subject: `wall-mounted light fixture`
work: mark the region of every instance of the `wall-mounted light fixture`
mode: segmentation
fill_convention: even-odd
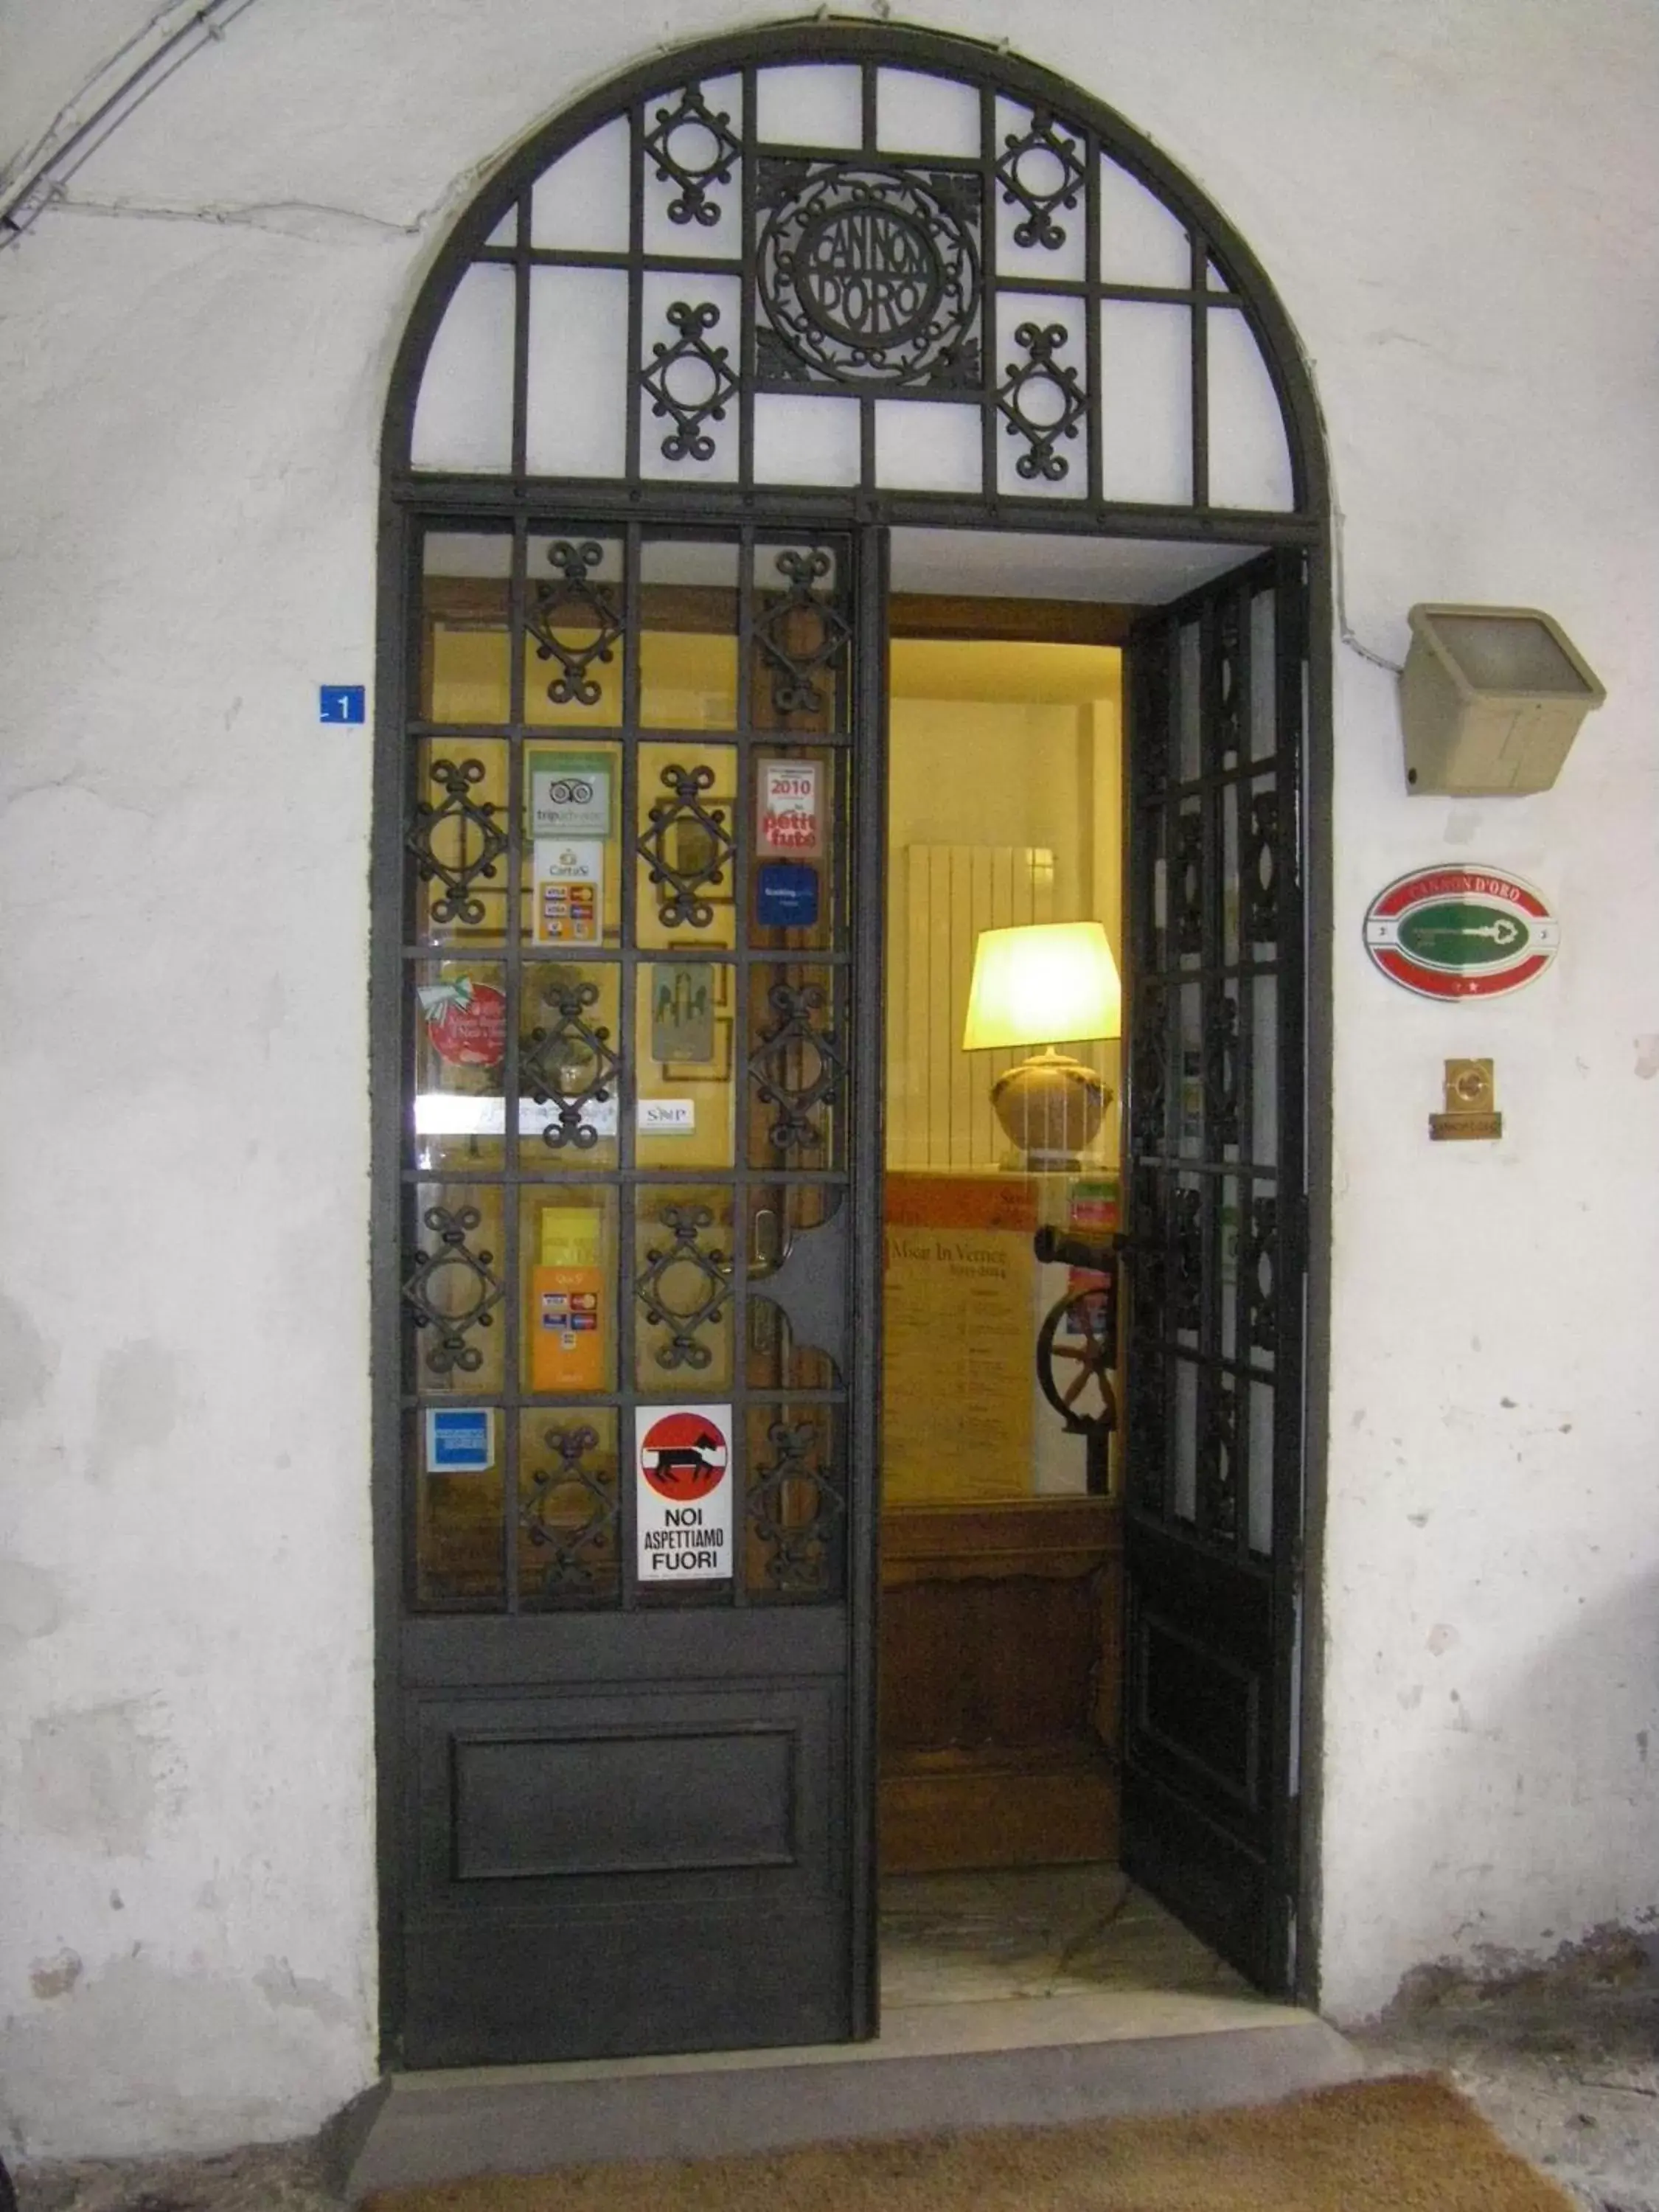
[[[1103,925],[1087,921],[1018,927],[979,933],[962,1042],[964,1051],[1047,1044],[1048,1049],[1005,1072],[992,1087],[992,1101],[1000,1122],[1027,1169],[1076,1167],[1079,1155],[1095,1138],[1112,1094],[1096,1071],[1054,1048],[1055,1042],[1116,1038],[1121,1032],[1121,981]]]
[[[1520,795],[1552,787],[1585,714],[1605,702],[1605,690],[1556,621],[1534,609],[1420,604],[1408,611],[1412,641],[1400,684],[1407,783],[1413,794]]]

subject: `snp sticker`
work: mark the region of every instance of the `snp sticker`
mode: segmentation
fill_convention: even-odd
[[[731,1406],[640,1407],[636,1411],[638,1577],[641,1584],[664,1585],[729,1579],[732,1573]]]

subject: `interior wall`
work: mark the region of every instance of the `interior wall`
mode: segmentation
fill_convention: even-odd
[[[540,0],[336,0],[325,9],[257,0],[111,138],[0,267],[0,572],[7,665],[0,697],[0,1073],[4,1565],[0,1576],[0,2140],[34,2155],[198,2148],[304,2131],[376,2071],[368,1498],[367,737],[317,724],[317,686],[372,678],[377,434],[392,348],[477,165],[654,45],[767,20],[750,0],[653,0],[648,9],[554,10]],[[1346,641],[1335,653],[1335,1173],[1329,1509],[1323,1532],[1323,1990],[1339,2018],[1372,2012],[1425,1960],[1547,1956],[1599,1923],[1654,1923],[1659,1550],[1649,1339],[1659,1286],[1656,659],[1659,422],[1651,402],[1659,18],[1644,0],[1258,0],[1246,11],[1215,0],[908,0],[909,21],[1013,46],[1112,102],[1208,189],[1271,272],[1314,364],[1340,505]],[[1414,599],[1542,604],[1564,622],[1609,689],[1553,793],[1456,804],[1405,795],[1392,674]],[[1407,1000],[1368,967],[1359,934],[1369,896],[1409,866],[1449,857],[1506,864],[1540,884],[1563,915],[1561,957],[1521,997],[1459,1011]],[[14,145],[78,73],[86,10],[5,8]],[[1498,1146],[1430,1146],[1445,1055],[1492,1054],[1507,1133]]]

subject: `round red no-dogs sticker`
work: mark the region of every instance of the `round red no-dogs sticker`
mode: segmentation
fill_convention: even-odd
[[[661,1497],[678,1503],[706,1498],[725,1478],[729,1460],[726,1437],[711,1417],[703,1412],[682,1409],[665,1413],[644,1430],[640,1443],[640,1468],[645,1481]]]
[[[1448,1001],[1498,996],[1519,989],[1542,973],[1559,949],[1559,925],[1540,891],[1520,878],[1498,868],[1458,863],[1419,868],[1395,880],[1375,897],[1364,918],[1364,943],[1373,963],[1391,980],[1418,995]]]

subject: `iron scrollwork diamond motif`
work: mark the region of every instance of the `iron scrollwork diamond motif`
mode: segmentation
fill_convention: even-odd
[[[1230,994],[1223,994],[1212,1003],[1206,1020],[1203,1089],[1206,1142],[1209,1154],[1237,1147],[1240,1143],[1238,1001]]]
[[[1177,816],[1176,848],[1174,866],[1176,912],[1176,950],[1180,956],[1201,955],[1204,950],[1203,851],[1203,823],[1200,813],[1188,810]]]
[[[952,173],[851,162],[826,165],[775,158],[757,165],[757,201],[763,217],[756,278],[763,319],[757,328],[757,367],[763,377],[863,386],[881,383],[976,391],[981,374],[978,325],[981,286],[976,185]]]
[[[666,1327],[670,1335],[654,1353],[658,1364],[667,1370],[683,1366],[701,1370],[711,1364],[712,1351],[698,1336],[720,1320],[732,1296],[730,1256],[715,1246],[702,1244],[701,1233],[714,1221],[712,1210],[702,1204],[665,1200],[659,1204],[655,1218],[670,1233],[670,1243],[647,1246],[645,1267],[635,1278],[635,1293],[651,1327]]]
[[[440,805],[418,800],[405,841],[422,881],[441,881],[444,888],[431,907],[431,918],[435,923],[477,926],[484,920],[485,903],[473,893],[475,884],[495,878],[497,862],[507,849],[508,837],[495,819],[495,804],[475,800],[471,793],[485,775],[483,764],[475,758],[459,763],[442,758],[432,763],[430,779],[446,795]],[[446,860],[435,847],[453,836],[453,858]]]
[[[770,669],[773,710],[781,715],[817,713],[826,702],[820,679],[837,676],[845,659],[852,629],[831,596],[818,588],[833,567],[832,556],[823,547],[806,551],[786,549],[777,555],[775,565],[789,588],[755,617],[755,639]]]
[[[653,416],[671,418],[674,426],[661,442],[662,455],[671,462],[712,459],[717,444],[704,425],[724,421],[727,405],[739,388],[739,380],[732,368],[727,347],[709,344],[706,335],[720,323],[720,310],[710,302],[675,301],[667,311],[667,322],[678,334],[672,343],[659,340],[653,345],[651,363],[641,372],[641,386],[653,398]]]
[[[766,995],[776,1021],[763,1030],[748,1060],[748,1072],[762,1102],[778,1109],[768,1133],[772,1147],[782,1153],[821,1146],[826,1137],[816,1109],[837,1100],[845,1068],[832,1028],[814,1019],[825,1009],[828,994],[820,985],[775,983]]]
[[[666,208],[670,222],[712,228],[720,221],[720,207],[711,197],[712,187],[729,185],[742,147],[732,131],[729,111],[710,109],[699,85],[684,87],[676,105],[655,109],[652,127],[641,142],[659,179],[675,186],[678,193]]]
[[[438,1336],[425,1355],[425,1364],[435,1375],[476,1372],[483,1364],[483,1351],[468,1339],[471,1331],[492,1326],[494,1308],[506,1297],[505,1285],[491,1273],[495,1255],[489,1249],[472,1250],[468,1240],[483,1221],[478,1208],[466,1205],[453,1210],[436,1205],[422,1214],[423,1225],[439,1239],[435,1249],[416,1249],[413,1268],[401,1291],[417,1329],[432,1328]]]
[[[744,1509],[753,1534],[766,1553],[765,1578],[780,1593],[813,1595],[826,1591],[832,1583],[840,1520],[846,1509],[842,1495],[814,1461],[823,1438],[815,1425],[778,1420],[769,1424],[765,1435],[772,1455],[769,1463],[758,1468]]]
[[[536,642],[538,660],[557,659],[561,672],[548,686],[548,697],[556,704],[597,705],[602,689],[589,672],[594,665],[610,663],[625,628],[611,594],[591,576],[604,557],[601,545],[590,540],[578,544],[558,539],[549,549],[548,560],[559,572],[559,580],[538,580],[526,619],[526,629]]]
[[[661,781],[674,795],[654,802],[649,810],[648,826],[638,841],[638,849],[648,864],[650,884],[666,890],[659,892],[658,912],[661,924],[669,928],[708,928],[713,921],[713,904],[700,893],[721,886],[736,849],[724,808],[704,806],[702,796],[714,782],[714,770],[706,764],[690,769],[672,763],[662,770]]]
[[[1255,1200],[1251,1206],[1244,1262],[1249,1319],[1249,1342],[1253,1348],[1272,1353],[1277,1350],[1276,1306],[1274,1277],[1278,1224],[1277,1197],[1271,1195]]]
[[[1201,1192],[1192,1188],[1177,1188],[1173,1194],[1171,1211],[1174,1244],[1172,1277],[1170,1283],[1172,1325],[1178,1333],[1196,1334],[1200,1328],[1204,1273],[1201,1241]]]
[[[1024,209],[1024,217],[1013,232],[1018,246],[1057,251],[1064,245],[1067,232],[1055,219],[1056,210],[1074,211],[1087,173],[1076,140],[1047,108],[1036,108],[1025,133],[1008,132],[995,172],[1006,204]]]
[[[615,1582],[618,1501],[615,1487],[582,1463],[600,1441],[593,1427],[584,1425],[570,1428],[550,1427],[543,1439],[557,1464],[531,1472],[531,1492],[520,1510],[520,1525],[538,1558],[540,1581],[546,1594],[590,1595]]]
[[[544,980],[543,1003],[558,1016],[554,1024],[533,1027],[520,1054],[521,1078],[537,1104],[554,1103],[559,1117],[543,1129],[543,1140],[551,1149],[591,1150],[599,1142],[599,1129],[583,1115],[586,1109],[610,1100],[620,1062],[605,1026],[590,1023],[585,1017],[599,996],[596,984],[556,973]]]
[[[1280,810],[1276,789],[1255,792],[1250,799],[1250,840],[1249,858],[1243,878],[1245,941],[1252,946],[1277,943],[1279,925],[1278,856]]]
[[[1015,330],[1015,343],[1024,350],[1024,360],[1007,362],[996,397],[1007,435],[1024,437],[1027,445],[1016,459],[1016,472],[1024,480],[1061,481],[1070,471],[1068,459],[1056,449],[1061,440],[1075,440],[1087,410],[1086,398],[1074,368],[1057,358],[1070,337],[1065,325],[1024,322]]]
[[[1200,1522],[1212,1537],[1231,1542],[1237,1535],[1238,1498],[1237,1471],[1237,1397],[1219,1376],[1210,1378],[1207,1413],[1199,1441],[1197,1480]]]

